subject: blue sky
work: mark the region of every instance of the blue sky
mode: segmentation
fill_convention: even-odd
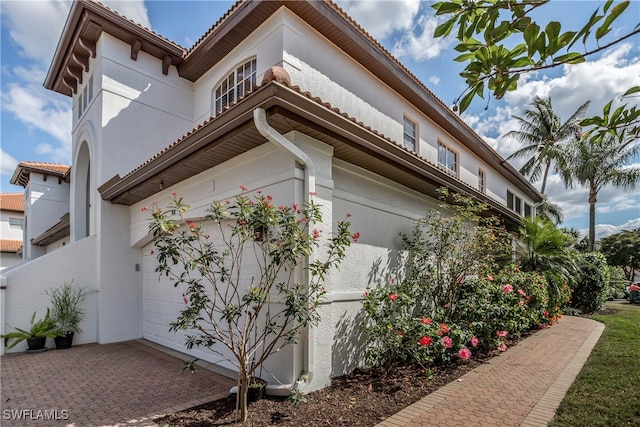
[[[37,161],[70,164],[71,99],[46,90],[42,85],[71,3],[63,0],[1,0],[0,4],[1,20],[1,78],[0,192],[22,191],[8,182],[19,161]],[[501,101],[491,100],[485,111],[486,101],[476,100],[463,118],[501,154],[506,157],[520,147],[516,142],[500,137],[517,127],[511,116],[521,114],[535,95],[552,98],[555,109],[563,119],[567,118],[584,102],[591,99],[591,114],[597,113],[606,102],[632,86],[640,84],[640,37],[636,36],[582,65],[556,68],[546,73],[533,73],[522,77],[518,91],[509,93]],[[452,60],[458,54],[453,50],[454,40],[434,40],[431,36],[437,23],[429,2],[414,0],[337,0],[338,4],[401,61],[442,100],[449,105],[464,89],[464,82],[458,75],[462,67]],[[106,0],[103,4],[188,49],[232,5],[232,1],[130,1]],[[598,237],[624,229],[640,227],[640,189],[630,192],[605,187],[599,194],[597,209]],[[582,188],[566,189],[557,176],[550,176],[547,192],[551,200],[563,208],[566,218],[564,225],[586,233],[588,222],[587,191]],[[539,21],[559,20],[564,28],[577,29],[602,1],[554,0],[540,10]],[[640,0],[632,0],[629,8],[614,28],[610,37],[627,33],[640,22]]]

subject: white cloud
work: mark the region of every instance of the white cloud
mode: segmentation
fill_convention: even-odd
[[[6,1],[2,3],[2,22],[7,28],[11,39],[18,47],[18,52],[24,59],[21,64],[13,67],[2,66],[6,84],[2,96],[2,108],[12,113],[14,117],[30,129],[38,129],[52,136],[56,141],[41,142],[36,148],[36,153],[48,156],[52,162],[69,163],[71,147],[71,127],[72,121],[70,99],[44,89],[42,85],[53,56],[72,3],[65,0],[55,0],[37,1]],[[106,0],[101,3],[122,15],[150,29],[151,27],[146,8],[142,0]],[[2,170],[5,174],[5,157],[3,152]]]
[[[434,75],[433,75],[429,77],[428,81],[433,84],[436,85],[438,85],[440,82],[440,78]]]
[[[399,40],[395,44],[391,52],[399,58],[408,57],[416,61],[422,61],[432,59],[440,56],[441,52],[449,47],[456,39],[452,37],[436,38],[432,37],[437,26],[441,21],[433,15],[428,14],[424,14],[418,18],[415,28],[405,32]]]
[[[370,34],[378,40],[382,40],[397,31],[408,31],[413,28],[415,19],[420,7],[420,0],[397,0],[393,1],[385,0],[338,0],[337,4]]]
[[[626,223],[618,225],[606,224],[596,224],[596,240],[599,240],[603,238],[620,232],[626,230],[632,230],[640,228],[640,217],[627,221]],[[581,235],[586,236],[588,233],[588,229],[581,229],[577,231],[579,231]]]
[[[0,175],[12,175],[18,165],[18,161],[9,154],[0,148]]]

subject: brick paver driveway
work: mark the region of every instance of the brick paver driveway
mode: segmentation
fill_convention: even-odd
[[[37,354],[10,354],[0,357],[1,381],[0,425],[5,426],[102,426],[155,425],[149,420],[150,416],[175,411],[224,396],[236,382],[206,369],[197,369],[194,374],[182,373],[182,360],[137,341],[102,345],[94,344],[75,346],[67,350],[52,350]]]

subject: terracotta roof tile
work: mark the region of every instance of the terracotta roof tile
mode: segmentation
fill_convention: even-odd
[[[20,212],[24,212],[24,193],[0,193],[0,210]]]
[[[23,241],[12,240],[0,239],[0,251],[3,252],[18,252],[22,246]]]
[[[111,8],[96,0],[91,0],[92,3],[96,4],[114,14],[126,20],[135,25],[141,29],[173,45],[178,48],[183,50],[183,58],[186,52],[186,49],[177,43],[161,35],[146,27],[119,13],[115,10]]]
[[[39,162],[20,162],[18,167],[23,167],[38,170],[57,173],[63,175],[67,173],[70,169],[70,166],[59,164]]]

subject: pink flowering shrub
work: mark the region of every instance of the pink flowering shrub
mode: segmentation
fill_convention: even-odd
[[[202,347],[219,354],[223,346],[228,350],[226,358],[237,366],[239,389],[245,391],[237,396],[242,419],[246,420],[246,394],[250,378],[265,361],[287,344],[295,343],[306,327],[316,325],[320,320],[319,307],[326,293],[323,283],[328,272],[339,265],[345,256],[345,249],[360,236],[349,232],[350,222],[344,221],[337,222],[335,234],[326,237],[324,246],[319,243],[322,233],[313,226],[322,221],[320,207],[312,201],[304,206],[275,206],[271,196],[258,193],[253,197],[246,194],[246,187],[241,187],[242,193],[229,201],[215,201],[208,207],[206,216],[196,221],[187,217],[190,208],[174,193],[169,206],[164,210],[155,205],[150,209],[151,219],[150,225],[158,263],[157,271],[175,281],[175,286],[183,289],[182,297],[185,306],[171,326],[172,331],[185,331],[187,348]],[[307,283],[298,282],[295,272],[306,268],[310,277]],[[305,259],[321,246],[324,251],[305,267]]]

